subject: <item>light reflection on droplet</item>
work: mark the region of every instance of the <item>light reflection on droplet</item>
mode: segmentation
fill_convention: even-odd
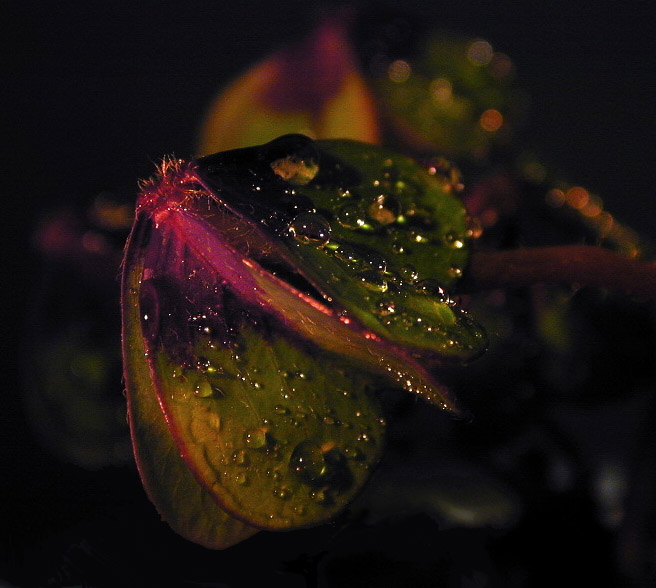
[[[310,244],[319,247],[324,246],[330,240],[331,229],[330,225],[325,218],[318,214],[314,213],[301,213],[289,224],[289,231],[298,242],[305,244]]]

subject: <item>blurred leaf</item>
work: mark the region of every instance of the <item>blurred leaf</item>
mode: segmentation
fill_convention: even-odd
[[[370,92],[358,71],[347,36],[345,18],[338,16],[327,20],[306,39],[281,50],[253,67],[226,87],[211,106],[201,129],[198,155],[204,155],[221,151],[260,144],[287,133],[301,133],[317,138],[346,138],[375,143],[379,138],[378,122]]]

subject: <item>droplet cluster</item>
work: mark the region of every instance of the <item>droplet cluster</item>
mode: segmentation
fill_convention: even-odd
[[[459,170],[444,158],[432,158],[424,168],[403,157],[390,155],[372,148],[369,153],[355,155],[347,152],[344,161],[356,162],[360,182],[335,186],[335,169],[330,170],[333,181],[327,185],[322,185],[322,167],[299,195],[306,207],[294,217],[287,230],[303,266],[308,267],[315,281],[323,285],[324,298],[346,309],[345,313],[375,327],[377,332],[394,340],[432,352],[465,358],[478,354],[486,342],[483,333],[449,297],[445,289],[462,277],[469,241],[478,236],[456,195],[464,188]],[[332,147],[329,141],[317,145]]]

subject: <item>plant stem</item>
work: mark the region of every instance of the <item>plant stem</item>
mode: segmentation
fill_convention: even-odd
[[[539,248],[530,248],[491,252],[474,252],[470,259],[470,263],[464,289],[473,290],[524,286],[540,283],[563,283],[592,286],[622,291],[650,299],[656,299],[656,264],[629,258],[603,248],[583,245],[569,245]]]

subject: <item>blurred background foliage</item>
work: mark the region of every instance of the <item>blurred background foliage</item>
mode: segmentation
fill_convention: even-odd
[[[656,439],[654,435],[654,306],[592,289],[549,287],[490,292],[468,301],[493,336],[490,352],[466,369],[451,369],[445,375],[475,416],[473,423],[456,422],[409,397],[386,392],[390,438],[387,454],[368,490],[340,520],[322,528],[286,534],[263,533],[225,552],[211,552],[182,541],[161,522],[144,494],[132,464],[124,413],[118,344],[118,270],[138,178],[148,177],[162,155],[193,156],[200,124],[215,94],[229,81],[285,43],[305,37],[337,3],[296,2],[190,3],[168,8],[157,3],[37,5],[29,2],[7,6],[9,27],[18,33],[2,61],[8,82],[2,90],[8,131],[5,192],[6,283],[11,290],[6,319],[6,375],[0,454],[3,477],[0,516],[0,578],[19,586],[251,586],[258,582],[287,586],[545,586],[566,581],[572,585],[649,586],[655,580]],[[596,238],[566,199],[560,208],[544,200],[552,178],[565,178],[603,197],[604,207],[646,237],[654,234],[653,44],[642,2],[581,4],[563,2],[526,6],[511,2],[450,4],[414,0],[403,5],[418,21],[489,43],[513,61],[515,83],[529,99],[527,117],[514,142],[538,150],[550,177],[511,176],[519,201],[493,198],[507,187],[487,162],[452,153],[480,189],[475,194],[503,213],[481,237],[480,247],[591,241]],[[366,40],[381,34],[397,14],[393,2],[355,3],[362,18],[355,44],[366,59]],[[573,186],[559,183],[563,196]]]

